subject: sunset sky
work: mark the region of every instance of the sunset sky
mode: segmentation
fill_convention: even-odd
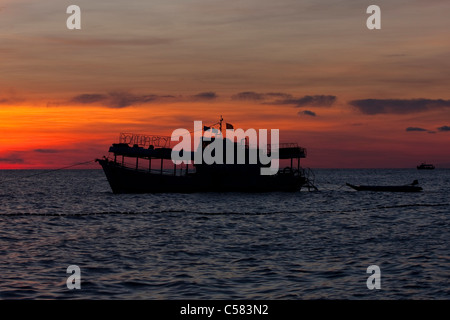
[[[77,0],[0,0],[0,169],[19,168],[57,168],[102,157],[121,132],[169,135],[177,128],[193,129],[193,120],[202,120],[205,125],[217,122],[221,115],[236,128],[280,129],[281,142],[297,142],[309,151],[302,165],[313,168],[413,168],[424,160],[440,167],[450,167],[450,0],[370,0],[111,0],[107,1]],[[381,7],[381,30],[368,30],[366,8],[373,3]],[[68,30],[66,8],[73,3],[81,8],[81,30]]]

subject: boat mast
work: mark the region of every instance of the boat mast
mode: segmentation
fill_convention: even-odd
[[[223,118],[221,114],[219,122],[220,126],[219,128],[220,132],[221,135],[222,133],[222,126]]]

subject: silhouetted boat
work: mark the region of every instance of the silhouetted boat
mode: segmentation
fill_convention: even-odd
[[[418,168],[416,169],[423,170],[431,170],[435,169],[435,166],[432,164],[422,163],[416,167]]]
[[[261,175],[261,168],[271,166],[261,164],[258,157],[257,164],[249,162],[249,154],[253,148],[246,143],[238,143],[222,138],[224,145],[234,143],[235,157],[237,148],[243,148],[245,152],[245,163],[238,164],[205,164],[203,158],[201,163],[177,165],[172,161],[172,148],[168,147],[171,137],[137,135],[133,134],[121,134],[119,143],[113,144],[109,149],[110,155],[101,159],[97,159],[104,171],[113,193],[143,193],[176,192],[184,193],[197,192],[247,192],[298,191],[303,187],[316,189],[308,176],[310,172],[300,167],[300,159],[306,157],[306,150],[295,143],[285,143],[279,145],[279,159],[290,159],[290,166],[280,169],[275,175]],[[220,138],[216,137],[206,141],[202,136],[199,151],[203,152],[206,146]],[[191,152],[190,157],[193,161],[195,152]],[[169,164],[173,169],[166,170]],[[219,125],[222,130],[222,118]],[[155,161],[158,166],[155,170]]]
[[[415,181],[411,184],[407,185],[387,186],[382,186],[360,185],[353,185],[349,183],[346,183],[346,185],[358,191],[367,191],[388,192],[419,192],[423,190],[419,185],[418,187],[418,180],[413,180]]]

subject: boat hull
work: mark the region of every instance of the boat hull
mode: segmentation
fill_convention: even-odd
[[[291,174],[263,175],[241,175],[217,174],[201,175],[197,174],[179,175],[173,175],[163,174],[147,171],[134,169],[123,166],[107,159],[98,159],[97,162],[99,162],[103,169],[113,193],[182,193],[205,192],[273,192],[277,191],[292,192],[299,191],[302,186],[306,184],[306,180],[304,176]]]
[[[420,170],[433,170],[436,168],[433,166],[417,166],[417,169]]]
[[[347,183],[347,187],[348,186],[358,191],[365,191],[386,192],[418,192],[422,191],[422,188],[418,186],[411,185],[399,186],[358,186]]]

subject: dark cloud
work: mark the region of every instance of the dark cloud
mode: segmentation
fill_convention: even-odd
[[[106,94],[100,94],[96,93],[92,94],[81,94],[72,98],[70,102],[74,103],[87,104],[101,104],[107,107],[112,108],[123,108],[135,105],[151,102],[158,100],[169,98],[174,98],[174,96],[163,96],[151,94],[147,95],[138,95],[126,92],[116,91]]]
[[[382,55],[382,56],[390,58],[403,57],[405,57],[409,55],[407,54],[402,53],[399,53],[395,54],[388,54]]]
[[[213,100],[217,98],[218,97],[216,93],[214,92],[204,92],[197,94],[191,97],[195,100]]]
[[[43,37],[42,40],[51,43],[62,44],[66,45],[87,46],[149,46],[167,44],[173,43],[174,39],[166,38],[151,38],[147,37],[143,38],[107,38],[77,37],[79,38],[71,37]]]
[[[438,131],[443,132],[449,132],[450,130],[450,126],[445,126],[447,125],[440,127],[437,128]]]
[[[292,105],[298,108],[307,106],[314,107],[329,107],[333,105],[337,100],[336,96],[330,95],[306,95],[302,97],[297,98],[292,95],[287,93],[277,92],[260,93],[251,91],[246,91],[235,94],[232,97],[233,100],[249,101],[262,101],[261,104],[270,105]],[[314,112],[307,110],[304,112],[299,112],[298,115],[303,114],[311,116],[317,116]]]
[[[99,102],[104,101],[108,98],[108,96],[104,94],[83,94],[76,96],[70,100],[72,101],[72,102],[84,104],[90,104]]]
[[[424,128],[418,127],[409,127],[405,129],[407,130],[405,131],[410,132],[426,132],[430,134],[434,134],[437,132],[429,130]]]
[[[38,153],[51,154],[62,152],[60,150],[52,149],[34,149],[33,151]]]
[[[412,131],[421,132],[425,132],[429,130],[423,128],[417,127],[409,127],[405,129],[407,130],[405,131],[410,132],[414,132]]]
[[[102,105],[111,108],[123,108],[152,102],[177,101],[191,101],[214,100],[219,96],[214,92],[202,92],[195,95],[189,96],[160,95],[154,94],[135,94],[123,91],[113,91],[106,94],[96,93],[86,93],[75,96],[68,101],[71,103],[83,104],[88,105],[93,104]],[[54,105],[61,105],[61,103],[54,103]]]
[[[232,96],[233,101],[234,100],[243,100],[258,101],[272,99],[278,98],[279,99],[288,99],[292,98],[292,95],[290,94],[278,92],[260,93],[255,92],[251,91],[247,91],[245,92],[241,92]]]
[[[283,105],[294,105],[294,107],[302,107],[306,106],[321,107],[328,107],[333,105],[337,99],[336,96],[330,95],[315,95],[311,96],[307,95],[300,98],[289,98],[285,99],[277,100],[270,104]]]
[[[357,108],[362,113],[367,115],[384,114],[405,114],[422,112],[434,109],[449,108],[450,106],[450,100],[436,99],[364,99],[362,100],[354,100],[349,102],[349,104]]]
[[[13,96],[9,96],[7,97],[0,97],[0,103],[1,105],[6,104],[16,104],[21,103],[25,101],[25,99],[19,97]]]
[[[232,96],[232,99],[235,100],[250,100],[254,101],[261,100],[265,99],[265,94],[248,91],[249,92],[241,92],[237,94]]]
[[[274,92],[271,92],[264,94],[268,97],[284,99],[289,99],[293,97],[292,95],[287,93]]]
[[[156,95],[137,95],[129,93],[123,92],[113,92],[109,94],[109,101],[107,101],[107,106],[114,108],[123,108],[128,107],[133,105],[137,105],[150,102],[157,100],[160,97]]]
[[[0,158],[0,162],[11,164],[20,164],[24,163],[24,159],[14,154],[11,154],[11,155],[4,157]]]
[[[298,115],[306,115],[315,117],[316,115],[316,113],[312,111],[308,110],[304,110],[299,112],[298,111]]]

